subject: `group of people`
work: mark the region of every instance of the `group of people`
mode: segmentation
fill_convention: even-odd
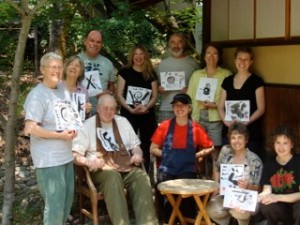
[[[263,165],[262,160],[261,119],[265,109],[263,80],[249,70],[254,60],[252,50],[248,47],[237,47],[234,57],[237,73],[232,73],[222,67],[222,49],[211,42],[204,46],[201,55],[202,70],[193,58],[185,53],[186,41],[183,35],[178,33],[170,35],[168,44],[171,55],[162,60],[156,69],[152,65],[148,51],[144,46],[136,45],[129,53],[127,66],[119,70],[116,77],[115,70],[110,60],[100,54],[103,44],[103,36],[100,30],[93,30],[88,32],[83,42],[85,49],[76,56],[72,56],[63,63],[62,57],[52,52],[45,54],[41,59],[39,67],[44,79],[28,95],[24,104],[25,114],[25,133],[30,136],[30,148],[37,176],[37,183],[45,204],[43,224],[48,225],[64,225],[71,210],[74,192],[74,176],[73,163],[88,167],[97,189],[103,193],[108,213],[113,224],[118,225],[130,225],[128,210],[124,188],[128,190],[136,220],[136,224],[155,225],[161,220],[167,223],[171,208],[164,197],[157,194],[158,211],[154,205],[150,180],[147,173],[150,166],[150,153],[159,159],[157,182],[180,178],[198,178],[198,161],[208,156],[212,156],[213,166],[213,180],[220,182],[220,164],[243,164],[245,168],[244,178],[237,181],[237,185],[243,189],[262,191],[259,195],[259,206],[256,213],[267,219],[268,225],[281,223],[288,224],[300,224],[299,209],[300,194],[299,189],[300,178],[297,173],[300,158],[296,155],[297,140],[293,130],[285,126],[277,128],[272,136],[272,149],[275,156]],[[250,224],[252,213],[238,209],[228,209],[223,207],[223,197],[216,190],[207,205],[207,211],[212,220],[221,225],[229,225],[231,217],[237,218],[239,224]],[[202,100],[199,96],[199,86],[204,78],[216,84],[212,99]],[[182,205],[183,215],[193,217],[195,210],[193,201],[186,199]],[[166,78],[172,77],[176,88],[164,84]],[[209,83],[203,93],[208,96],[211,87]],[[83,104],[77,104],[82,94]],[[160,107],[156,111],[157,101]]]

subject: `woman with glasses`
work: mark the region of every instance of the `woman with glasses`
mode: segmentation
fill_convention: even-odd
[[[169,180],[184,178],[197,178],[197,160],[205,155],[209,154],[213,149],[213,143],[204,130],[201,125],[191,120],[192,102],[188,94],[181,93],[174,96],[173,101],[169,104],[172,104],[173,110],[175,116],[174,118],[163,121],[157,129],[151,139],[150,153],[157,157],[161,162],[158,170],[157,183]],[[162,196],[158,194],[158,205],[161,219],[167,222],[171,212],[171,207],[167,201]],[[184,216],[194,218],[195,214],[195,207],[193,199],[188,199],[188,201],[184,201],[182,205],[182,211]]]
[[[30,149],[34,165],[36,169],[37,185],[45,203],[43,225],[64,225],[70,212],[73,200],[74,188],[74,178],[72,148],[72,140],[76,137],[77,133],[73,126],[73,121],[67,112],[72,112],[69,93],[61,83],[63,68],[63,62],[62,57],[52,52],[46,54],[41,58],[40,65],[40,70],[43,76],[43,81],[30,91],[24,104],[25,114],[25,134],[30,136]]]
[[[222,63],[222,57],[223,51],[221,47],[213,43],[209,43],[204,46],[201,55],[201,64],[203,67],[203,69],[198,70],[193,73],[189,82],[187,93],[191,96],[193,109],[192,115],[192,119],[198,122],[203,126],[214,143],[215,148],[211,155],[212,157],[213,165],[216,161],[219,153],[222,146],[222,132],[223,124],[221,119],[218,114],[217,107],[217,102],[218,102],[221,90],[221,85],[224,79],[232,73],[230,71],[221,67]],[[216,81],[216,88],[214,94],[210,100],[201,101],[197,99],[197,93],[199,86],[203,82],[204,78],[208,80],[212,80]],[[204,89],[204,94],[209,94],[210,88],[211,88],[208,82]]]

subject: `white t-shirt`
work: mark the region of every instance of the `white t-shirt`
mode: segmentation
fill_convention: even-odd
[[[82,155],[86,155],[88,157],[95,155],[97,150],[96,135],[96,118],[97,114],[85,121],[82,129],[78,133],[77,137],[73,141],[72,150]],[[115,120],[119,130],[120,135],[126,150],[130,150],[135,148],[136,146],[140,145],[140,141],[137,136],[128,120],[124,117],[115,115]],[[106,124],[106,128],[112,127],[112,123]]]

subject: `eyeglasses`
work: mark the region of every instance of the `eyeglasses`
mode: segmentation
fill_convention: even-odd
[[[62,70],[63,67],[59,66],[43,66],[52,70]]]
[[[107,112],[116,112],[116,107],[102,107],[101,106],[100,111]]]

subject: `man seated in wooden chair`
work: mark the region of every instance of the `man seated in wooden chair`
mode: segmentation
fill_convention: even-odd
[[[73,143],[74,160],[75,164],[86,166],[90,169],[93,180],[97,189],[103,193],[109,215],[111,220],[114,225],[130,225],[128,210],[124,188],[126,188],[130,197],[135,215],[137,225],[158,225],[158,220],[155,211],[149,177],[139,166],[142,162],[142,151],[140,147],[140,142],[132,127],[126,118],[116,115],[116,100],[110,95],[106,94],[99,97],[97,108],[98,115],[92,117],[85,121],[83,128],[79,132]]]

